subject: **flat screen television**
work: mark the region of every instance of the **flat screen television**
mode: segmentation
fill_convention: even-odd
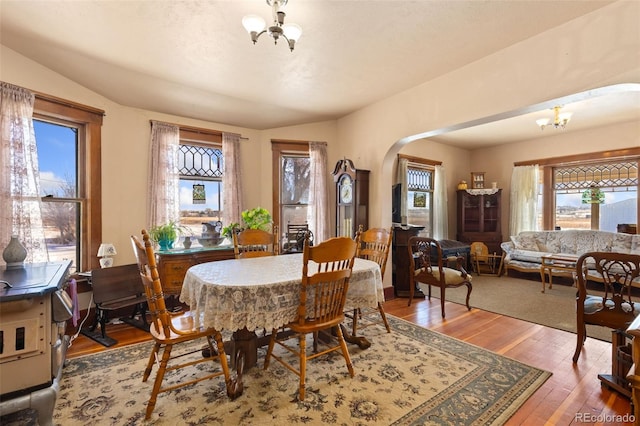
[[[400,224],[402,220],[401,215],[401,205],[402,189],[402,185],[399,183],[392,186],[392,222]]]

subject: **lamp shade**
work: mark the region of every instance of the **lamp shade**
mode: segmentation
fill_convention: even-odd
[[[299,25],[292,23],[287,23],[289,24],[284,24],[282,28],[284,34],[287,39],[297,41],[300,37],[302,33],[302,29]]]
[[[116,255],[117,253],[115,246],[111,243],[101,243],[97,255],[98,257],[111,256]]]
[[[247,15],[242,18],[242,23],[247,32],[251,33],[252,32],[260,33],[264,29],[266,24],[264,19],[257,15]]]

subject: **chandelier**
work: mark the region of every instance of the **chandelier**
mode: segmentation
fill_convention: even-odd
[[[243,17],[242,22],[243,26],[251,36],[251,39],[255,45],[260,36],[265,33],[269,34],[274,40],[275,45],[282,36],[288,43],[290,50],[293,51],[295,46],[296,41],[300,38],[302,31],[300,26],[292,23],[284,24],[284,20],[286,15],[282,9],[288,2],[288,0],[266,0],[266,3],[272,8],[273,24],[265,29],[266,24],[264,19],[257,15],[248,15]]]
[[[552,123],[550,123],[550,119],[546,118],[536,120],[536,123],[543,131],[546,126],[552,126],[556,129],[560,128],[564,129],[566,125],[570,120],[572,115],[570,112],[560,113],[561,106],[557,106],[553,108],[554,112],[554,119]]]

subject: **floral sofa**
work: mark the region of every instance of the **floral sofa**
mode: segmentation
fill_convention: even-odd
[[[510,241],[501,243],[501,247],[504,253],[503,266],[505,274],[511,269],[523,272],[534,272],[539,274],[543,256],[558,254],[578,256],[591,251],[604,251],[636,254],[640,255],[640,234],[630,234],[588,230],[561,230],[559,231],[529,231],[521,232],[516,236],[512,236]],[[553,276],[572,276],[571,271],[561,270],[552,270]],[[598,280],[597,275],[594,279]]]

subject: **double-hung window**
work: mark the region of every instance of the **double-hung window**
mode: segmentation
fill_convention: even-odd
[[[213,222],[222,220],[223,204],[223,187],[222,183],[224,167],[222,148],[221,134],[213,131],[209,132],[199,130],[180,128],[180,144],[178,152],[178,164],[180,176],[179,190],[180,194],[180,221],[182,226],[190,230],[193,235],[200,236],[203,230],[203,222]],[[199,245],[196,238],[194,240],[194,247]]]
[[[409,163],[407,170],[407,222],[411,224],[424,227],[421,233],[429,236],[433,235],[433,201],[434,175],[435,167],[416,163]]]
[[[288,224],[305,224],[309,213],[310,179],[310,165],[309,146],[308,142],[290,141],[272,141],[273,175],[273,202],[274,210],[273,214],[274,222],[278,226],[282,233],[286,232]]]
[[[42,202],[42,216],[49,261],[72,260],[71,271],[86,271],[98,266],[96,256],[101,239],[101,168],[100,163],[101,127],[104,111],[45,95],[37,94],[35,99],[33,119],[39,166],[40,194]]]

